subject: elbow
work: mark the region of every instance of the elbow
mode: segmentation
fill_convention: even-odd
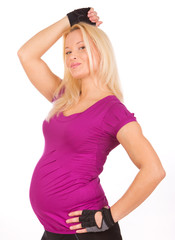
[[[21,54],[22,56],[20,48],[17,52],[17,56],[20,58],[21,58]]]
[[[157,181],[160,182],[165,178],[166,174],[166,173],[163,167],[160,168],[155,170],[154,171],[154,176]]]
[[[151,181],[155,183],[158,184],[165,178],[166,174],[166,173],[163,167],[159,165],[160,166],[149,166],[141,168],[144,172],[144,169],[150,178],[150,182]]]
[[[160,177],[163,181],[164,177],[165,179],[166,173],[164,169],[163,167],[162,170],[160,172]]]
[[[32,58],[31,55],[27,54],[29,53],[24,52],[24,50],[20,49],[17,51],[17,55],[21,62],[22,61],[23,62],[28,61]]]
[[[23,54],[21,48],[17,51],[17,56],[20,58],[22,58]]]
[[[20,59],[24,59],[24,56],[26,59],[26,53],[24,51],[22,47],[19,49],[18,48],[17,55]]]

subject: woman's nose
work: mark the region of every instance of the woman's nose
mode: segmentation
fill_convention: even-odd
[[[75,55],[71,55],[70,59],[71,58],[72,59],[76,59],[77,57]]]
[[[70,59],[76,59],[77,58],[77,54],[74,52],[72,52],[70,57],[72,58]]]

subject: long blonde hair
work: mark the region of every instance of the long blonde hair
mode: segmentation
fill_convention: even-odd
[[[63,37],[63,49],[64,71],[64,77],[57,89],[55,91],[53,97],[57,98],[61,90],[64,89],[64,93],[57,99],[53,102],[53,106],[45,120],[49,122],[52,117],[56,114],[59,115],[59,113],[64,111],[70,108],[70,107],[78,102],[80,96],[81,86],[81,79],[74,79],[68,69],[65,63],[65,41],[68,34],[76,29],[80,29],[82,34],[86,49],[89,59],[90,72],[93,76],[93,65],[91,51],[89,42],[88,37],[89,36],[95,44],[100,55],[99,70],[97,74],[97,78],[95,78],[95,84],[102,89],[102,86],[108,86],[109,90],[123,103],[123,95],[121,89],[121,85],[118,72],[117,67],[116,61],[112,45],[106,33],[97,27],[83,22],[78,22],[80,23],[74,25],[64,32]]]

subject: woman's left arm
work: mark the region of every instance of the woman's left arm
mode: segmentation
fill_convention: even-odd
[[[116,136],[117,139],[124,148],[132,161],[140,170],[131,184],[125,193],[111,208],[111,213],[114,220],[116,222],[123,218],[136,208],[150,195],[166,175],[166,173],[162,165],[158,156],[153,148],[149,142],[144,136],[141,128],[138,122],[132,121],[120,128]]]

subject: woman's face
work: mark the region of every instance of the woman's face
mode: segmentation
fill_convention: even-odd
[[[65,42],[65,53],[66,59],[65,57],[66,64],[72,76],[77,79],[82,79],[88,77],[90,73],[89,62],[88,56],[81,31],[82,30],[77,29],[67,35]],[[90,48],[92,53],[92,57],[94,69],[95,73],[97,71],[99,62],[99,57],[97,49],[95,45],[89,36],[89,38]]]

